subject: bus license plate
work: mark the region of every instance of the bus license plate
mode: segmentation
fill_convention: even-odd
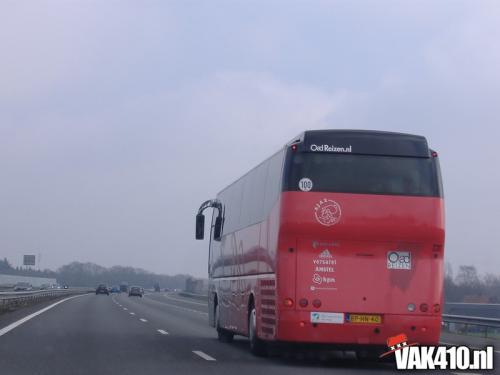
[[[347,321],[351,323],[372,324],[381,324],[382,320],[380,315],[369,315],[353,314],[349,314],[347,317]]]
[[[343,324],[344,322],[344,314],[342,313],[338,313],[316,312],[311,312],[310,319],[311,319],[311,323],[316,323],[337,324]]]

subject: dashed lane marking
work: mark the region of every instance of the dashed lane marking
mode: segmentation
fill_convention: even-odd
[[[143,323],[147,322],[147,320],[143,318],[138,319],[142,322],[145,322]]]
[[[156,331],[163,335],[168,335],[168,332],[164,330],[160,329],[159,329]]]
[[[134,312],[130,312],[130,315],[135,315],[135,313]]]
[[[216,361],[216,359],[201,351],[194,350],[193,353],[204,359],[208,361]]]

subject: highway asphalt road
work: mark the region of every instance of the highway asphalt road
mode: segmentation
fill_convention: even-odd
[[[141,298],[118,294],[110,296],[90,294],[69,299],[6,332],[4,328],[24,317],[54,303],[48,303],[0,316],[0,375],[41,374],[53,375],[64,374],[219,374],[332,374],[359,374],[368,373],[381,374],[396,373],[395,365],[390,363],[368,363],[358,362],[353,355],[339,353],[326,357],[311,359],[307,353],[286,353],[266,358],[256,358],[249,353],[247,339],[237,337],[232,344],[221,343],[217,340],[215,330],[207,325],[207,305],[201,301],[180,296],[175,294],[152,293]],[[470,338],[445,335],[442,340],[453,344],[466,341]],[[495,355],[495,364],[500,360],[498,351]]]

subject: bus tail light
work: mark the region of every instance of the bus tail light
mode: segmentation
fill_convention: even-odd
[[[427,312],[428,310],[428,304],[424,303],[423,302],[420,306],[420,311],[423,312]]]
[[[318,299],[314,299],[312,303],[315,308],[320,308],[322,304],[320,300]]]
[[[299,325],[301,328],[305,327],[306,323],[303,321],[302,320],[299,324]]]
[[[301,308],[302,307],[304,308],[308,306],[308,300],[305,298],[303,298],[299,300],[299,304]]]
[[[441,309],[440,306],[440,304],[434,304],[433,309],[434,313],[439,313]]]
[[[295,144],[294,143],[291,147],[292,151],[296,151],[297,149],[297,145]]]
[[[413,312],[414,312],[416,308],[415,304],[411,303],[410,302],[407,306],[408,311]]]
[[[285,298],[283,303],[284,303],[285,308],[286,307],[292,307],[294,303],[292,299],[290,298]]]

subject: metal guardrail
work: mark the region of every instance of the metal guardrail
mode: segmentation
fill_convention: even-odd
[[[467,333],[469,332],[469,327],[474,326],[483,327],[484,333],[484,337],[488,337],[488,329],[499,330],[500,328],[500,319],[492,318],[480,317],[457,315],[443,314],[442,317],[443,322],[447,323],[448,329],[450,323],[458,324],[463,326],[463,330]]]
[[[48,289],[46,290],[39,290],[19,291],[8,291],[0,292],[0,299],[4,297],[19,296],[32,294],[36,294],[51,291],[49,292],[60,291],[66,291],[69,289],[64,290],[58,289]]]
[[[467,316],[459,315],[455,315],[443,314],[443,321],[451,323],[467,324],[471,325],[484,326],[495,328],[500,328],[500,319],[480,317]]]
[[[11,292],[4,292],[0,293],[0,313],[7,311],[11,311],[21,307],[53,299],[64,296],[83,294],[87,293],[91,291],[89,288],[79,288],[77,289],[73,288],[71,289],[59,289],[49,290],[33,291]]]
[[[34,289],[26,291],[16,291],[13,289],[6,291],[4,291],[0,292],[0,299],[4,297],[17,296],[33,294],[45,293],[49,292],[60,293],[71,291],[69,292],[88,291],[93,290],[93,289],[85,287],[73,287],[71,288],[66,288],[68,289],[60,288],[38,289]]]
[[[182,291],[176,293],[179,294],[177,295],[202,300],[207,301],[208,299],[208,293],[206,294],[198,294]]]

